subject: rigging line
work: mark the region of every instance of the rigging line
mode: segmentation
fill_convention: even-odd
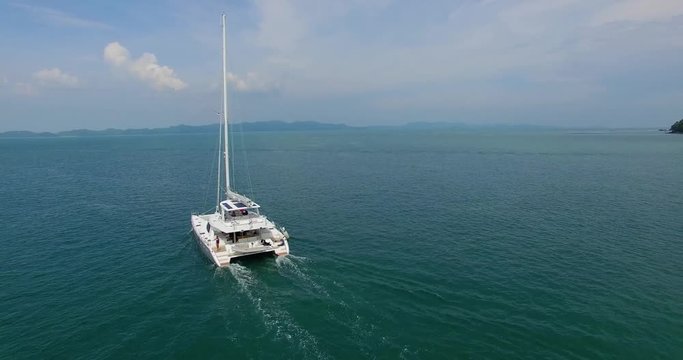
[[[211,158],[213,159],[209,165],[209,171],[207,171],[209,174],[207,184],[205,191],[204,203],[203,206],[205,210],[207,208],[209,193],[211,192],[211,188],[212,180],[214,176],[214,172],[213,171],[216,166],[216,160],[220,166],[220,136],[219,141],[215,148],[215,155]],[[219,180],[218,186],[220,186],[220,178]],[[220,177],[220,169],[218,174]]]
[[[249,165],[244,138],[244,128],[243,123],[240,123],[240,138],[242,149],[242,157],[244,161],[245,172],[247,176],[248,185],[250,193],[250,195],[254,200],[256,197],[250,173]]]
[[[222,136],[221,138],[222,122],[221,114],[217,111],[218,119],[218,132],[217,151],[216,149],[217,154],[213,157],[217,160],[217,169],[216,192],[216,213],[219,209],[220,200],[221,178],[221,155],[220,151],[222,143],[221,142]]]
[[[233,155],[230,159],[231,161],[231,172],[232,182],[233,186],[237,187],[236,179],[235,174],[235,155],[234,157],[235,152],[234,148],[235,144],[234,138],[235,138],[234,134],[235,126],[233,125],[231,130],[233,130],[229,132],[230,139],[231,151]]]

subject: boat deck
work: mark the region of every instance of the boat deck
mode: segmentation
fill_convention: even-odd
[[[276,242],[268,238],[264,238],[261,234],[245,237],[239,237],[235,240],[230,238],[228,234],[220,233],[214,236],[211,232],[207,231],[207,226],[210,221],[203,216],[193,215],[191,220],[194,234],[204,253],[217,265],[221,267],[228,266],[231,260],[238,257],[264,253],[273,252],[278,255],[287,255],[289,252],[288,244],[286,239]],[[216,236],[219,242],[218,249],[216,246]]]

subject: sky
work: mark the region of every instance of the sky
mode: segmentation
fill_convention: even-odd
[[[221,52],[220,13],[227,12],[231,121],[315,121],[356,125],[384,125],[423,121],[477,124],[531,124],[568,127],[666,127],[683,116],[683,0],[457,0],[443,1],[355,0],[263,0],[151,1],[0,0],[0,130],[58,131],[72,129],[136,128],[215,123],[221,104]]]

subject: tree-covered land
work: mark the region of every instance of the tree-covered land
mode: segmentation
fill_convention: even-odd
[[[671,126],[670,131],[672,133],[683,133],[683,119],[678,121]]]

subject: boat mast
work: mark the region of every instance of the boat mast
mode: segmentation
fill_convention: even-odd
[[[217,175],[216,204],[216,212],[218,212],[220,208],[220,204],[221,198],[220,194],[221,186],[221,157],[222,159],[220,148],[222,144],[222,121],[223,123],[222,117],[220,113],[218,113],[219,117],[219,123],[218,121],[219,127],[218,146],[217,153],[218,157],[217,162]]]
[[[228,132],[227,87],[227,61],[226,28],[227,27],[226,20],[226,15],[222,13],[222,34],[223,38],[222,45],[222,55],[223,77],[223,118],[224,122],[223,127],[223,131],[224,141],[223,139],[224,151],[225,184],[226,198],[230,194],[229,159]]]

